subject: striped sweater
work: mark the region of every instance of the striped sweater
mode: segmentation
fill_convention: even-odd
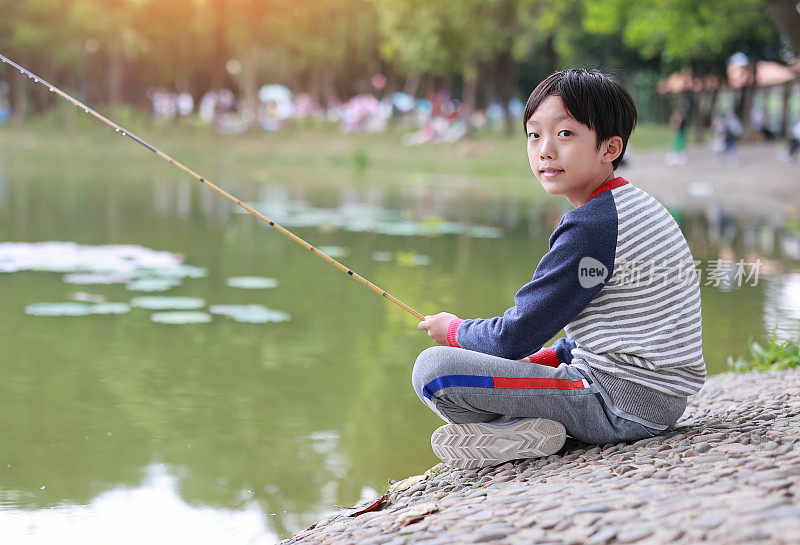
[[[588,366],[622,411],[653,423],[670,424],[685,410],[685,397],[699,390],[707,376],[702,351],[700,288],[693,258],[680,228],[665,207],[647,193],[619,176],[597,188],[584,205],[565,213],[549,241],[549,250],[541,259],[530,282],[516,293],[513,306],[501,316],[488,319],[453,320],[448,327],[448,344],[510,359],[519,359],[530,353],[529,361],[551,365],[566,363]],[[567,338],[556,341],[552,348],[541,350],[542,345],[564,328]]]

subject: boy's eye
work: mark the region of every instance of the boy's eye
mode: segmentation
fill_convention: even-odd
[[[538,135],[540,134],[533,132],[529,134],[529,138],[532,139],[536,139],[540,136]]]
[[[570,136],[573,134],[572,131],[568,130],[563,130],[558,133],[559,136],[566,137]]]

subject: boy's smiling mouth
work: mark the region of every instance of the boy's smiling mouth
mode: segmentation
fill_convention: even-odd
[[[562,169],[558,169],[551,167],[539,168],[540,174],[547,178],[548,177],[553,177],[559,175],[565,171]]]

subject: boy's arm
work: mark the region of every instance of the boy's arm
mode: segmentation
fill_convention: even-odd
[[[571,321],[594,299],[613,272],[617,235],[616,217],[611,221],[589,221],[573,214],[571,219],[563,220],[550,239],[550,249],[540,261],[531,281],[522,287],[514,297],[514,306],[506,310],[503,316],[487,319],[463,320],[454,317],[449,323],[446,335],[447,344],[510,359],[520,359],[536,352]]]

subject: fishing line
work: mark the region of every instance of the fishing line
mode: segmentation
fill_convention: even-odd
[[[421,320],[424,320],[424,316],[396,298],[359,275],[338,261],[324,253],[287,229],[276,223],[259,212],[174,159],[122,127],[33,73],[0,54],[0,60],[19,70],[22,74],[26,75],[36,83],[40,83],[53,92],[115,129],[116,132],[128,137],[135,141],[182,170],[255,216],[277,230],[363,284]]]

